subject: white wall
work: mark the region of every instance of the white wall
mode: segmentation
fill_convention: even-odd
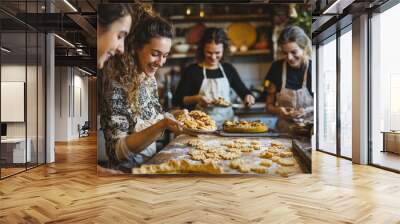
[[[56,131],[55,136],[55,141],[67,141],[79,138],[78,128],[78,124],[83,125],[88,119],[88,78],[83,76],[84,74],[75,68],[69,67],[56,67],[56,75],[55,108]],[[81,112],[80,114],[79,106],[81,106]]]
[[[39,163],[44,163],[44,140],[44,124],[45,124],[43,111],[44,107],[44,97],[43,80],[42,67],[30,66],[25,67],[25,64],[5,64],[1,66],[1,81],[18,81],[26,83],[26,108],[27,120],[24,122],[7,122],[7,137],[12,138],[25,138],[25,132],[30,141],[31,139],[32,158],[35,158],[33,161],[36,162],[37,148],[39,151]],[[1,108],[1,110],[7,110],[10,108]],[[26,79],[27,76],[27,83]]]
[[[253,63],[247,63],[249,62],[243,63],[238,62],[233,64],[234,66],[237,70],[240,76],[240,77],[245,84],[248,89],[252,86],[256,87],[261,85],[262,86],[266,75],[269,70],[272,63],[273,62]]]
[[[27,117],[28,122],[36,122],[37,118],[36,113],[30,113],[31,112],[35,112],[37,103],[36,94],[36,80],[31,79],[31,76],[36,75],[36,67],[32,66],[27,66],[27,74],[29,83],[29,87],[33,88],[27,88],[27,108],[28,112]],[[7,65],[1,65],[1,81],[11,81],[26,82],[25,78],[26,74],[26,69],[25,65],[11,64]],[[25,137],[25,122],[7,122],[7,137]],[[32,127],[33,125],[28,124],[28,127]],[[7,110],[7,108],[0,108],[3,110]],[[31,87],[34,86],[35,88]],[[35,129],[36,131],[36,124]]]
[[[68,67],[56,67],[55,70],[55,127],[55,141],[68,141],[68,127],[69,129],[68,121],[69,113],[68,108],[69,110],[69,104],[68,102],[69,98],[68,94],[69,90],[69,86],[70,80]]]

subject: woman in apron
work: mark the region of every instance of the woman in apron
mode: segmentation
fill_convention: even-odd
[[[312,122],[313,118],[313,100],[311,82],[311,63],[310,59],[311,51],[311,41],[302,29],[296,26],[285,27],[278,40],[278,42],[285,59],[273,62],[265,80],[268,94],[266,101],[267,110],[271,113],[279,115],[277,129],[282,132],[289,132],[292,126],[296,122]]]
[[[181,79],[178,85],[173,98],[173,105],[191,110],[198,109],[206,112],[215,120],[218,126],[221,126],[224,121],[233,119],[234,114],[231,106],[224,107],[215,105],[212,103],[219,98],[223,98],[226,101],[230,102],[230,93],[232,88],[240,96],[244,104],[248,107],[254,104],[255,100],[251,93],[242,82],[237,71],[231,64],[222,62],[224,56],[227,52],[229,47],[226,35],[223,29],[215,28],[207,28],[198,44],[197,53],[197,57],[198,63],[190,64],[184,71]]]

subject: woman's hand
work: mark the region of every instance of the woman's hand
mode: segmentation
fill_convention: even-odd
[[[178,121],[171,115],[172,116],[167,116],[163,119],[163,123],[165,128],[170,130],[176,134],[179,134],[183,132],[183,124],[179,121]]]
[[[254,105],[255,101],[255,98],[251,95],[249,94],[244,97],[244,101],[243,102],[245,106],[249,108],[250,107],[253,105]]]
[[[294,118],[293,114],[295,110],[294,109],[294,108],[279,107],[279,116],[285,119],[289,120],[293,118]]]
[[[290,119],[297,118],[304,116],[305,112],[304,108],[300,108],[296,110],[295,108],[290,108],[280,107],[280,111],[279,115],[284,118],[286,119]]]
[[[279,116],[283,118],[288,119],[290,118],[289,113],[285,107],[279,107]]]
[[[176,110],[170,111],[171,114],[175,117],[176,117],[183,114],[187,114],[190,112],[186,109],[181,109],[183,110],[178,109]]]
[[[166,128],[172,131],[177,136],[181,134],[185,134],[193,136],[197,136],[197,133],[192,132],[183,128],[183,123],[171,117],[167,116],[163,121]]]
[[[196,95],[196,100],[199,105],[203,107],[207,107],[210,106],[208,105],[212,103],[212,99],[209,98],[205,96],[201,95]]]
[[[299,118],[304,116],[306,113],[304,108],[298,108],[300,109],[296,110],[295,111],[293,114],[294,117],[295,115],[295,118]]]

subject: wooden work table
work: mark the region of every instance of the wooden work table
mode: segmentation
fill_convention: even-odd
[[[235,139],[239,139],[238,137],[225,137],[210,135],[201,135],[197,137],[183,135],[176,138],[162,150],[156,154],[153,158],[146,163],[145,165],[166,163],[171,160],[186,160],[193,164],[200,164],[203,162],[192,160],[189,154],[189,151],[195,148],[190,146],[187,143],[194,140],[200,141],[207,147],[215,148],[222,147],[223,149],[225,143],[233,143]],[[248,141],[259,141],[262,148],[261,150],[255,150],[251,152],[243,152],[240,158],[246,162],[250,166],[256,166],[260,164],[261,161],[266,159],[258,157],[267,147],[271,145],[271,141],[281,142],[286,148],[292,150],[292,139],[290,138],[253,137],[249,137],[245,138],[241,137],[239,138]],[[302,169],[303,165],[299,163],[303,163],[299,157],[294,156],[295,160],[294,166],[288,166],[284,168],[289,171],[289,175],[300,173],[305,173]],[[218,160],[218,165],[223,168],[223,174],[242,174],[237,170],[230,167],[231,160]],[[270,167],[268,167],[265,175],[276,175],[276,171],[281,165],[273,162]],[[248,174],[257,174],[254,172],[249,172]]]

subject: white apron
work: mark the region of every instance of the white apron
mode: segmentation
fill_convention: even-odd
[[[302,108],[306,109],[307,108],[313,108],[313,98],[309,92],[307,86],[307,82],[308,62],[305,68],[303,79],[302,88],[296,90],[288,89],[286,88],[287,74],[287,64],[284,60],[282,71],[282,84],[281,89],[279,93],[277,93],[276,100],[276,106],[283,107],[288,107],[297,109]],[[288,123],[285,119],[280,119],[278,124],[278,128],[280,131],[287,132],[289,128]],[[313,118],[313,113],[308,112],[303,119],[305,120],[309,120]]]
[[[210,99],[214,100],[219,97],[223,97],[224,99],[229,101],[230,97],[230,85],[223,68],[220,63],[218,66],[224,76],[221,78],[217,78],[213,79],[207,78],[206,73],[206,69],[203,64],[203,79],[199,93],[201,95],[205,96]],[[216,122],[218,127],[221,127],[225,120],[233,120],[234,114],[232,107],[211,107],[203,108],[198,103],[196,108],[201,110],[209,114]]]

